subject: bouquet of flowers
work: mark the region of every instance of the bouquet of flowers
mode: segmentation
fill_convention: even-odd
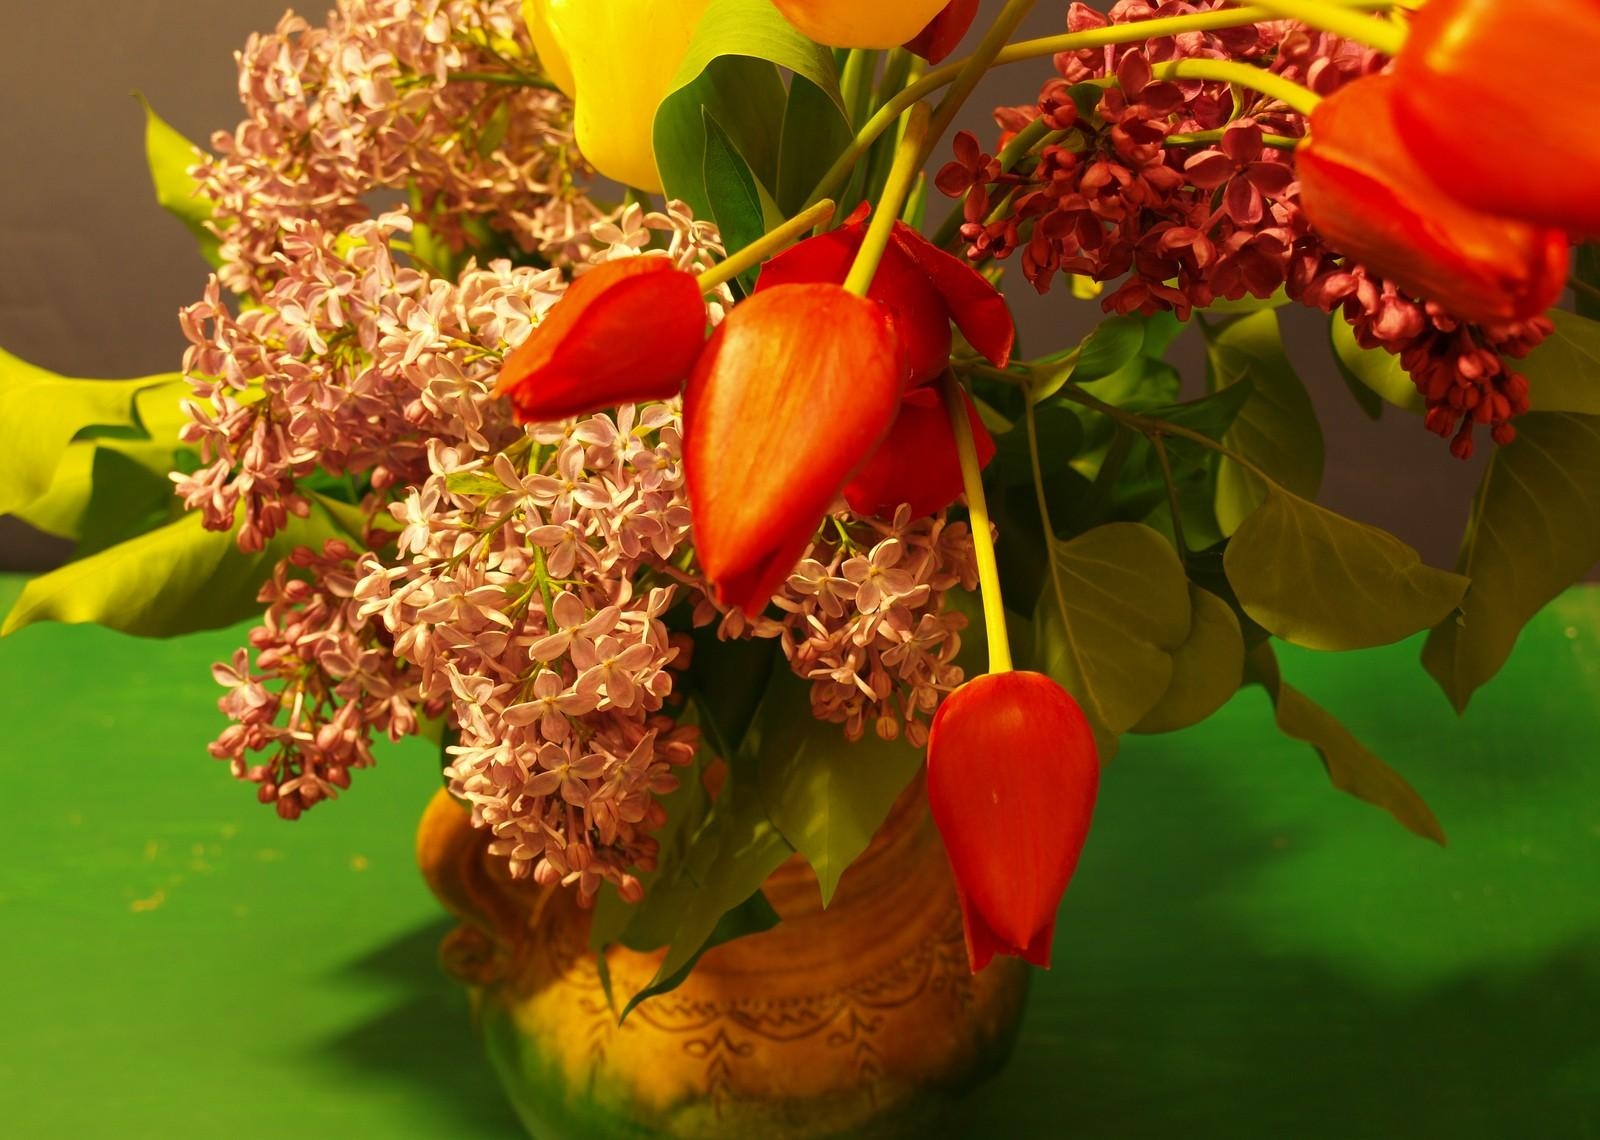
[[[444,784],[507,870],[593,906],[592,943],[670,948],[659,977],[629,1004],[671,987],[706,945],[777,921],[757,887],[796,852],[815,870],[824,900],[919,773],[959,891],[972,971],[1005,954],[1048,966],[1055,914],[1089,830],[1100,769],[1126,733],[1176,732],[1208,717],[1245,684],[1265,687],[1283,731],[1317,749],[1333,783],[1435,841],[1444,833],[1416,790],[1279,673],[1273,642],[1343,652],[1428,633],[1422,661],[1458,709],[1501,667],[1526,620],[1600,558],[1600,264],[1600,152],[1576,138],[1547,96],[1595,93],[1600,13],[1593,0],[1255,0],[1118,0],[1107,15],[1072,2],[1059,35],[1013,40],[1031,0],[1010,0],[979,23],[977,0],[342,0],[321,24],[290,14],[238,54],[243,120],[199,151],[149,111],[147,142],[157,197],[192,229],[215,273],[180,318],[189,346],[178,374],[110,382],[62,378],[0,356],[0,508],[79,542],[73,562],[29,582],[4,632],[52,619],[159,637],[258,618],[237,655],[214,668],[226,721],[210,751],[286,821],[340,796],[383,739],[437,739]],[[1454,572],[1428,566],[1397,537],[1319,507],[1323,436],[1279,338],[1279,307],[1322,310],[1352,397],[1371,415],[1412,412],[1460,458],[1492,448]],[[1058,290],[1061,305],[1099,305],[1105,319],[1080,343],[1018,347],[1006,290]],[[997,108],[991,136],[948,132],[988,70],[1031,63],[1044,77],[1035,103]],[[1206,342],[1206,394],[1185,401],[1168,350],[1190,325]],[[1544,83],[1506,82],[1504,68],[1538,59]],[[1578,311],[1555,309],[1571,278]]]

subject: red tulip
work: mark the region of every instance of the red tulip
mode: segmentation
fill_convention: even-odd
[[[1397,81],[1392,75],[1373,75],[1353,82],[1322,101],[1311,116],[1311,136],[1297,151],[1296,163],[1306,217],[1334,249],[1359,261],[1408,292],[1438,302],[1456,316],[1469,321],[1527,319],[1544,313],[1562,293],[1568,270],[1568,245],[1561,231],[1481,212],[1459,202],[1435,186],[1397,132],[1394,109]]]
[[[676,395],[705,345],[707,316],[697,278],[663,257],[639,256],[602,263],[576,279],[525,342],[504,361],[493,394],[510,396],[518,423],[556,420],[630,402],[665,399]]]
[[[899,405],[904,364],[885,308],[828,283],[770,287],[734,307],[713,335],[685,388],[684,461],[699,562],[721,603],[758,614],[802,556],[815,531],[849,477],[887,432]]]
[[[961,41],[970,27],[978,11],[979,0],[952,0],[920,33],[904,45],[911,52],[935,64],[947,57]]]
[[[845,499],[856,514],[891,517],[901,504],[909,504],[914,517],[933,514],[952,504],[964,488],[954,432],[937,386],[923,386],[906,393],[889,432],[844,488]],[[976,444],[980,467],[986,466],[997,450],[992,437],[983,424],[971,400],[962,393]]]
[[[927,784],[930,808],[952,866],[963,913],[971,970],[980,971],[996,953],[1020,956],[1037,966],[1048,967],[1057,908],[1074,871],[1090,825],[1099,779],[1099,761],[1092,731],[1080,707],[1058,683],[1037,672],[1008,672],[981,676],[961,686],[943,702],[932,723],[928,745]]]
[[[912,228],[898,222],[867,295],[887,308],[906,353],[906,388],[925,383],[941,375],[948,364],[952,341],[950,326],[952,319],[975,348],[1001,368],[1008,362],[1015,335],[1013,320],[1001,294],[966,263],[934,246]],[[863,205],[839,228],[799,243],[766,262],[757,283],[757,292],[779,285],[814,282],[843,283],[866,234],[868,206]]]
[[[1451,195],[1477,209],[1518,217],[1585,235],[1600,234],[1600,144],[1589,130],[1577,126],[1572,112],[1600,99],[1600,0],[1431,0],[1412,16],[1405,44],[1396,57],[1395,115],[1401,138],[1425,171]]]

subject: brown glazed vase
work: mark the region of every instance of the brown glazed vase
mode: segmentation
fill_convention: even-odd
[[[620,1027],[603,991],[596,955],[588,948],[589,913],[577,906],[573,892],[511,881],[503,860],[487,856],[485,833],[471,828],[465,811],[442,791],[429,805],[418,833],[419,861],[432,890],[462,923],[444,942],[443,961],[471,990],[475,1013],[491,1059],[525,1127],[539,1140],[680,1137],[698,1140],[947,1135],[964,1094],[1004,1064],[1022,1014],[1028,969],[1015,959],[1001,958],[978,976],[969,972],[953,881],[919,782],[903,795],[865,853],[845,872],[826,910],[809,864],[797,855],[772,874],[761,888],[781,919],[779,926],[708,950],[680,988],[643,1002]],[[634,993],[652,978],[663,955],[615,947],[606,952],[615,993]]]

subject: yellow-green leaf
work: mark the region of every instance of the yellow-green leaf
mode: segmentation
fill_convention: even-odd
[[[1385,403],[1409,412],[1420,413],[1427,407],[1425,399],[1401,364],[1399,357],[1381,349],[1365,349],[1357,342],[1351,324],[1336,312],[1331,318],[1330,335],[1336,361],[1346,378],[1378,396]]]
[[[1238,618],[1226,601],[1192,583],[1189,588],[1193,617],[1189,638],[1173,652],[1173,678],[1159,702],[1131,730],[1138,733],[1166,733],[1198,724],[1227,703],[1242,683],[1245,659],[1245,648]]]
[[[1447,838],[1437,818],[1416,790],[1401,776],[1351,734],[1331,713],[1283,681],[1272,645],[1265,642],[1250,654],[1249,662],[1252,678],[1264,686],[1276,709],[1276,724],[1286,735],[1313,746],[1321,756],[1331,782],[1338,789],[1386,811],[1412,833],[1443,845]]]
[[[1116,736],[1140,721],[1163,698],[1174,675],[1173,653],[1189,638],[1192,609],[1184,569],[1171,545],[1155,530],[1136,523],[1114,523],[1095,528],[1067,542],[1051,541],[1052,580],[1045,585],[1035,616],[1035,654],[1043,669],[1072,693],[1104,736]]]
[[[870,727],[858,742],[847,741],[842,725],[821,721],[812,714],[809,684],[781,665],[775,670],[761,709],[745,741],[758,767],[761,796],[769,817],[790,845],[806,856],[818,878],[825,907],[830,900],[845,869],[865,850],[895,801],[921,767],[925,753],[901,741],[882,741]]]
[[[1249,379],[1253,390],[1222,441],[1293,493],[1314,499],[1321,485],[1324,455],[1323,438],[1310,397],[1284,352],[1277,312],[1268,308],[1217,326],[1205,325],[1210,388],[1215,392]],[[1231,534],[1266,496],[1261,480],[1230,460],[1222,459],[1218,471],[1216,501],[1218,523],[1225,534]]]
[[[1600,414],[1600,322],[1561,310],[1552,310],[1549,314],[1556,330],[1522,362],[1510,361],[1509,365],[1524,374],[1528,381],[1531,406],[1534,412],[1568,412],[1589,415]]]
[[[125,380],[92,380],[61,377],[0,350],[0,514],[12,513],[49,492],[59,464],[76,434],[90,427],[136,427],[135,398],[140,391],[169,382],[173,376],[159,376]]]
[[[1434,629],[1423,650],[1423,662],[1458,710],[1464,710],[1475,690],[1495,674],[1506,661],[1524,625],[1540,609],[1600,561],[1600,417],[1537,412],[1517,419],[1518,437],[1509,445],[1496,449],[1483,476],[1458,562],[1458,569],[1473,580],[1458,617],[1445,619]]]
[[[1224,569],[1246,614],[1274,635],[1292,643],[1316,650],[1350,650],[1392,643],[1439,623],[1459,605],[1469,583],[1465,577],[1425,565],[1415,550],[1383,530],[1351,520],[1280,489],[1270,488],[1266,501],[1239,526],[1224,555]]]
[[[198,183],[189,170],[207,157],[202,151],[158,115],[143,94],[136,94],[146,114],[145,148],[148,167],[158,204],[184,224],[197,240],[202,256],[213,267],[220,265],[219,240],[205,225],[213,213],[211,201],[197,195]]]

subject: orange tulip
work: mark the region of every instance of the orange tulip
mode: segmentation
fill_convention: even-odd
[[[518,423],[556,420],[630,402],[666,399],[676,395],[705,346],[707,315],[697,277],[679,269],[667,258],[646,255],[602,263],[576,279],[520,347],[505,358],[493,394],[510,396]]]
[[[944,510],[962,494],[964,487],[954,432],[938,388],[930,385],[907,392],[888,434],[857,471],[843,491],[848,506],[858,514],[891,518],[901,504],[909,505],[914,518]],[[977,447],[980,467],[986,466],[996,453],[995,443],[964,391],[962,396]]]
[[[684,462],[699,563],[722,603],[758,615],[794,567],[848,478],[888,430],[899,405],[903,370],[898,344],[884,307],[830,284],[783,285],[754,295],[734,308],[712,336],[685,389]]]
[[[930,807],[952,867],[963,913],[970,966],[977,973],[997,954],[1019,956],[1040,967],[1049,967],[1056,914],[1088,833],[1098,789],[1099,765],[1095,739],[1081,708],[1059,684],[1038,672],[1008,672],[981,676],[959,687],[940,707],[931,725],[927,761],[927,788]]]
[[[937,14],[923,30],[905,44],[907,49],[931,63],[938,63],[948,56],[960,42],[970,27],[978,12],[979,0],[951,0],[941,12]]]
[[[1600,99],[1600,0],[1431,0],[1411,17],[1406,43],[1396,57],[1394,102],[1399,135],[1424,170],[1451,195],[1477,209],[1513,216],[1585,235],[1600,234],[1600,145],[1588,129],[1575,127],[1573,112]]]
[[[1001,294],[966,262],[939,249],[911,227],[897,222],[867,295],[887,307],[905,353],[907,388],[925,383],[942,375],[948,364],[952,341],[951,322],[960,328],[971,344],[1000,368],[1008,362],[1015,335],[1013,320]],[[756,291],[779,285],[809,282],[843,283],[866,235],[868,207],[863,205],[839,228],[801,242],[769,260],[762,268]]]
[[[1311,133],[1295,157],[1305,216],[1333,249],[1357,260],[1406,291],[1441,304],[1455,316],[1470,321],[1527,319],[1544,313],[1562,293],[1568,272],[1569,248],[1561,231],[1479,211],[1441,191],[1397,132],[1394,109],[1398,80],[1386,74],[1361,78],[1324,99],[1311,115]]]
[[[833,47],[882,49],[898,46],[916,37],[945,7],[945,0],[795,0],[773,0],[774,5],[795,28],[815,42]]]

